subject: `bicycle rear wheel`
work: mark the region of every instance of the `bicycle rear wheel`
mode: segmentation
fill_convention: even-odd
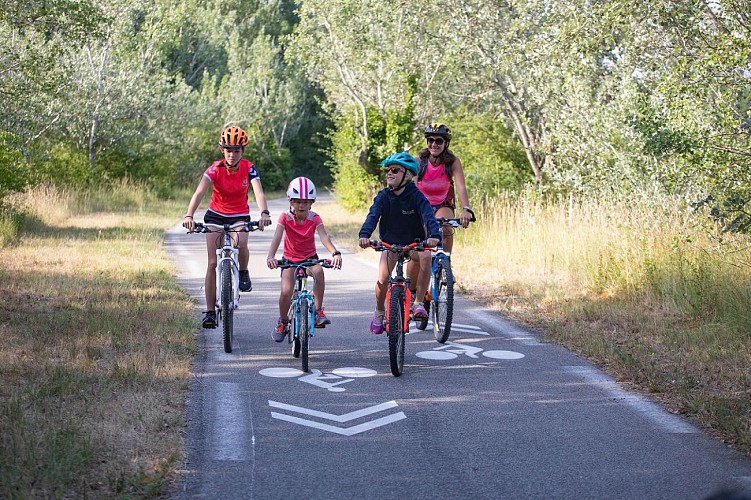
[[[450,335],[453,315],[453,297],[454,279],[449,260],[443,260],[437,263],[436,270],[434,277],[435,300],[433,306],[433,329],[436,340],[440,343],[445,343],[448,339]]]
[[[301,359],[302,369],[304,372],[308,372],[308,351],[310,331],[310,303],[306,300],[302,300],[300,305],[299,316],[300,314],[299,335],[300,355]]]
[[[394,376],[400,376],[403,370],[405,343],[404,318],[405,316],[405,297],[403,288],[397,286],[392,288],[390,295],[388,326],[389,355],[391,371]]]
[[[222,326],[224,349],[226,353],[232,353],[233,329],[233,310],[232,271],[232,264],[228,259],[222,262],[220,274],[221,280],[221,292],[220,303],[222,311]]]

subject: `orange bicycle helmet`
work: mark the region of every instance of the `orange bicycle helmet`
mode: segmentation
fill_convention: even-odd
[[[221,132],[219,143],[220,147],[245,147],[248,143],[248,137],[246,132],[242,128],[234,126],[228,126]]]

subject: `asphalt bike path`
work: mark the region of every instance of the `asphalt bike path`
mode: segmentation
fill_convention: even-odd
[[[368,328],[374,306],[375,261],[359,258],[346,249],[356,247],[356,239],[335,242],[343,254],[343,270],[326,269],[325,307],[332,324],[318,330],[310,342],[310,372],[302,372],[299,358],[292,358],[290,343],[275,343],[270,337],[278,316],[279,271],[266,268],[265,257],[275,225],[249,235],[253,292],[241,294],[240,309],[235,312],[235,340],[232,354],[224,354],[220,330],[201,330],[199,324],[204,304],[203,283],[206,261],[204,238],[176,226],[166,233],[165,247],[177,266],[179,283],[196,299],[196,326],[199,351],[193,367],[187,413],[187,462],[181,470],[175,498],[268,499],[381,499],[385,497],[419,499],[495,498],[624,499],[703,499],[725,488],[740,489],[751,497],[751,462],[644,396],[627,391],[590,364],[558,345],[542,343],[534,334],[460,296],[456,296],[451,337],[445,345],[435,342],[430,324],[425,332],[412,328],[407,338],[404,372],[399,378],[390,374],[387,337],[371,335]],[[273,222],[288,206],[286,198],[269,202]],[[319,256],[329,258],[328,251],[319,246]]]

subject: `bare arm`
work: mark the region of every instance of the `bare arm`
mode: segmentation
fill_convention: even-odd
[[[319,224],[317,227],[317,231],[322,244],[331,252],[332,256],[332,261],[333,267],[337,269],[341,268],[342,259],[341,254],[334,245],[323,224]]]
[[[275,256],[281,242],[283,236],[284,230],[284,226],[278,223],[270,245],[267,256],[267,265],[271,270],[277,267]]]
[[[260,179],[256,178],[251,181],[256,202],[261,212],[261,217],[259,227],[262,231],[266,226],[271,225],[270,215],[268,212],[268,206],[264,191]]]
[[[191,199],[182,225],[191,231],[194,231],[195,226],[194,215],[199,206],[202,199],[211,184],[210,179],[204,175],[203,175]]]
[[[457,196],[460,202],[460,208],[459,217],[461,220],[462,227],[468,227],[470,215],[465,209],[470,207],[463,168],[460,159],[456,158],[451,169]]]

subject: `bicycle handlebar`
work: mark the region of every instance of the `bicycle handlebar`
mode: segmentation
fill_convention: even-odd
[[[370,247],[377,251],[388,251],[399,254],[407,254],[411,251],[428,251],[433,247],[428,247],[424,241],[417,241],[406,245],[400,244],[392,244],[385,242],[380,242],[370,239],[369,244]]]
[[[306,267],[311,267],[315,265],[320,265],[325,268],[334,268],[332,261],[329,259],[324,259],[310,260],[304,261],[300,263],[295,263],[287,259],[279,259],[281,260],[276,260],[277,268],[283,269],[288,268]]]
[[[453,227],[461,227],[461,222],[460,224],[461,218],[445,218],[441,217],[436,219],[439,224],[447,224]],[[471,215],[469,222],[476,222],[476,218],[474,212],[470,209],[466,209]]]
[[[233,232],[252,232],[259,229],[259,221],[250,221],[249,223],[245,222],[237,222],[233,224],[220,224],[196,222],[195,225],[194,231],[188,231],[188,234],[193,233],[210,233],[214,232],[219,233],[226,231]]]

